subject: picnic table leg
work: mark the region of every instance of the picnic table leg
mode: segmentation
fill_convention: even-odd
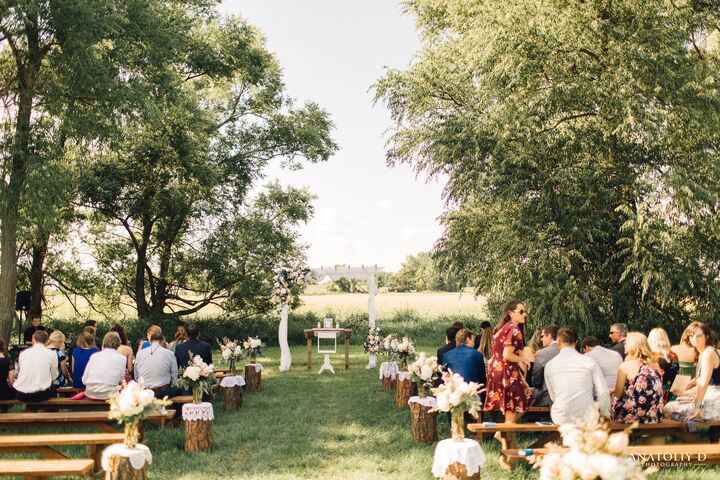
[[[308,335],[307,340],[307,358],[308,356],[307,365],[307,369],[310,370],[312,369],[312,361],[313,341],[313,337]]]
[[[345,363],[345,370],[349,369],[349,343],[350,337],[349,339],[349,334],[344,335],[344,343]]]
[[[98,446],[94,444],[87,444],[86,447],[86,453],[88,458],[92,459],[94,463],[93,472],[97,472],[101,471],[101,461],[102,453]]]
[[[501,444],[501,450],[517,449],[516,432],[500,432],[499,440]],[[501,454],[499,463],[500,463],[501,468],[511,471],[517,466],[518,459],[507,459]]]

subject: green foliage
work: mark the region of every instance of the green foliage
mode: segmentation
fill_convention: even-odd
[[[377,99],[386,102],[397,124],[388,155],[389,163],[407,162],[428,176],[447,175],[448,209],[442,218],[446,231],[436,247],[444,269],[466,275],[478,292],[487,295],[492,312],[514,296],[525,300],[535,321],[577,325],[584,331],[604,330],[611,322],[622,321],[637,329],[660,325],[676,331],[692,316],[710,320],[717,309],[720,290],[717,280],[719,244],[720,166],[717,150],[720,134],[720,94],[717,77],[720,51],[717,47],[719,11],[709,2],[579,2],[527,0],[516,2],[408,0],[405,7],[415,15],[424,46],[416,62],[406,71],[391,70],[377,83]]]
[[[406,292],[413,291],[461,291],[466,283],[462,276],[452,272],[447,272],[442,269],[437,260],[433,258],[429,252],[420,252],[420,254],[407,256],[405,261],[399,271],[391,276],[388,281],[388,289],[391,291]]]

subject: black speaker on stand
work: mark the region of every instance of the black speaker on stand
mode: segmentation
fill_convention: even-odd
[[[23,315],[24,311],[26,319],[30,309],[31,301],[31,291],[25,290],[16,292],[16,305],[15,307],[19,312],[18,339],[18,345],[23,345],[22,337]]]

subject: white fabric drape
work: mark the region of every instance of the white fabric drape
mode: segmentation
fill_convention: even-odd
[[[281,353],[280,364],[279,369],[281,373],[289,370],[291,365],[292,360],[291,353],[288,342],[288,304],[284,303],[280,312],[281,321],[279,326],[278,337]]]
[[[374,328],[376,323],[377,316],[377,312],[375,304],[375,297],[378,292],[378,288],[375,282],[375,276],[376,275],[372,274],[367,277],[369,297],[368,300],[369,328]]]

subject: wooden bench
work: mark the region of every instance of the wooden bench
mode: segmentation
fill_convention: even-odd
[[[639,463],[645,466],[672,463],[681,463],[697,465],[720,465],[720,444],[701,444],[644,445],[630,446],[625,450],[626,454],[632,456]],[[518,449],[502,450],[501,452],[507,463],[515,463],[528,460],[546,455],[550,449],[544,448],[533,449],[533,456],[521,456]]]
[[[40,477],[65,476],[77,476],[91,478],[93,473],[94,460],[89,459],[54,459],[50,460],[0,460],[0,476],[22,476],[27,478]]]
[[[0,435],[0,453],[37,453],[49,459],[63,460],[68,458],[53,447],[75,445],[85,445],[87,456],[95,462],[94,468],[96,472],[101,470],[101,456],[102,450],[97,447],[117,443],[123,443],[125,433],[118,432],[114,433],[88,433],[54,434],[6,435]]]
[[[0,413],[0,428],[37,427],[65,425],[83,425],[93,427],[102,432],[109,433],[117,433],[118,429],[112,426],[117,425],[116,421],[108,418],[107,412],[101,411],[85,411],[83,412],[34,412],[12,413]],[[163,413],[158,412],[150,415],[145,421],[155,423],[163,429],[168,422],[172,421],[176,414],[176,410],[170,409]]]
[[[79,400],[72,400],[66,397],[54,397],[47,400],[38,402],[23,402],[17,399],[9,400],[0,400],[0,407],[8,407],[18,405],[25,405],[30,409],[47,409],[51,410],[66,409],[74,409],[87,410],[91,409],[106,410],[110,409],[107,401],[85,399]],[[177,404],[192,403],[192,395],[177,396],[169,398],[172,403]]]

